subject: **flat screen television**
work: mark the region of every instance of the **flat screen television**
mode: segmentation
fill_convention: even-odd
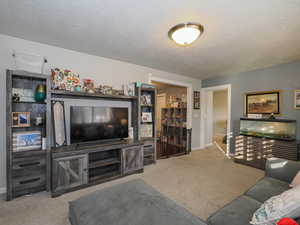
[[[70,111],[70,140],[71,144],[76,143],[88,142],[93,141],[102,141],[112,139],[120,139],[128,137],[128,108],[106,107],[100,107],[78,106],[71,106]]]

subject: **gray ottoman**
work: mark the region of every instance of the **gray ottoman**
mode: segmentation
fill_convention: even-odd
[[[165,197],[140,179],[100,190],[78,199],[69,203],[69,218],[72,225],[205,225],[205,223],[198,218],[189,213],[187,210],[178,205],[173,201]]]

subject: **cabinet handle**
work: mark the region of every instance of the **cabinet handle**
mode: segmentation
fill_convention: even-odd
[[[38,162],[34,162],[32,163],[20,164],[19,167],[27,167],[32,166],[39,165],[42,163]]]
[[[35,178],[31,179],[18,182],[21,184],[25,184],[34,182],[40,180],[40,178]]]
[[[146,148],[151,147],[153,147],[153,145],[145,145],[144,147]]]

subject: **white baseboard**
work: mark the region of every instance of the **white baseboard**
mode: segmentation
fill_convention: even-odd
[[[200,146],[196,147],[192,147],[192,151],[201,150],[202,150]]]
[[[210,144],[206,144],[205,147],[208,147],[213,146],[213,143],[208,143]]]
[[[0,187],[0,194],[5,194],[6,192],[6,188],[4,187]]]

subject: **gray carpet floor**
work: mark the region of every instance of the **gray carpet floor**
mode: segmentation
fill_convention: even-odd
[[[0,199],[0,224],[7,225],[69,225],[68,216],[68,202],[86,194],[115,184],[125,182],[139,177],[166,196],[172,199],[195,215],[205,220],[211,214],[244,192],[263,176],[263,171],[234,163],[228,159],[218,150],[214,146],[203,150],[193,151],[191,155],[167,159],[158,161],[156,165],[152,165],[145,168],[145,174],[134,175],[67,194],[56,198],[50,198],[47,192],[43,192],[30,196],[25,196],[9,202]]]

